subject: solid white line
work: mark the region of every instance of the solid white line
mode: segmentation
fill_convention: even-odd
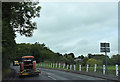
[[[50,76],[47,76],[50,78],[54,80],[56,80],[56,79]]]

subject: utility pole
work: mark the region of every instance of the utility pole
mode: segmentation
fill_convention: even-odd
[[[106,74],[108,74],[108,68],[107,57],[107,51],[106,46],[107,46],[105,42],[105,51],[106,63]]]

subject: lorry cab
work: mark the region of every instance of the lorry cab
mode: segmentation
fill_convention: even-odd
[[[20,64],[20,71],[19,76],[22,77],[20,76],[31,75],[39,75],[40,73],[40,71],[36,69],[36,61],[34,57],[35,56],[24,56],[23,55],[22,60]]]
[[[36,69],[36,62],[34,56],[24,56],[23,55],[22,60],[20,67],[21,65],[21,71],[23,71],[25,69]]]

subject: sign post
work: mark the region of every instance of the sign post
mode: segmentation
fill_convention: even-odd
[[[110,44],[108,43],[100,43],[100,48],[101,46],[100,51],[101,52],[105,52],[106,60],[106,75],[108,73],[108,69],[107,62],[107,52],[110,52]]]

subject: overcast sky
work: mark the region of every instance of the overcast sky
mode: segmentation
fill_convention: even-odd
[[[37,42],[41,43],[45,43],[47,47],[48,47],[55,52],[58,52],[63,54],[66,53],[74,53],[76,57],[80,55],[88,56],[86,55],[89,53],[96,54],[100,54],[100,42],[109,42],[111,47],[111,52],[107,54],[111,57],[113,54],[117,54],[118,52],[118,3],[108,2],[95,2],[97,3],[91,2],[66,2],[41,2],[40,5],[42,8],[40,12],[40,18],[36,18],[32,20],[37,23],[37,30],[34,30],[33,37],[27,38],[18,34],[17,35],[16,42],[19,43],[33,43]]]

